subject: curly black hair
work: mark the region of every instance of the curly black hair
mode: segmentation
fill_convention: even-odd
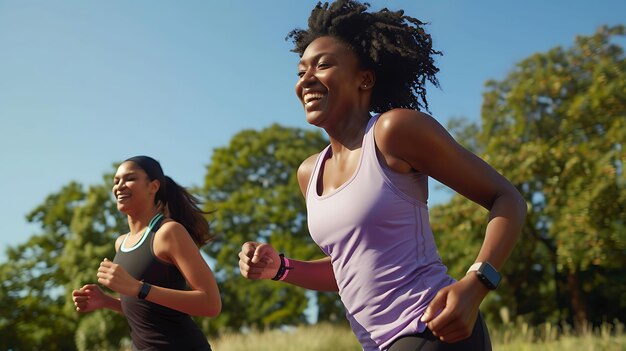
[[[439,87],[439,82],[435,76],[439,69],[435,66],[433,56],[443,54],[439,51],[433,50],[431,36],[423,30],[424,23],[412,17],[405,16],[403,10],[393,11],[384,8],[377,12],[367,12],[369,4],[351,0],[339,0],[331,4],[319,2],[312,11],[308,21],[308,30],[294,29],[284,39],[293,41],[295,48],[291,50],[302,56],[308,45],[318,37],[329,36],[339,39],[355,52],[363,68],[374,70],[376,79],[369,111],[381,113],[394,108],[408,108],[418,110],[423,108],[428,112],[428,103],[426,99],[426,80],[430,81],[434,86]]]

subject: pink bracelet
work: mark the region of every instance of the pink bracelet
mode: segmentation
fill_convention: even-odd
[[[294,268],[290,266],[290,263],[288,259],[289,258],[283,257],[285,269],[284,274],[280,277],[279,281],[283,281],[287,276],[290,270]]]
[[[280,265],[276,274],[276,275],[271,279],[277,281],[281,281],[285,279],[289,271],[290,270],[294,268],[289,266],[289,260],[283,256],[285,255],[281,253],[279,256],[280,260]]]

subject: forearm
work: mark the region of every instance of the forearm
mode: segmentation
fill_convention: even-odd
[[[182,312],[194,316],[200,316],[215,317],[221,312],[221,301],[219,296],[211,296],[212,294],[197,290],[188,291],[165,288],[164,287],[152,286],[148,294],[145,299],[148,301]]]
[[[103,307],[114,311],[123,314],[122,308],[121,306],[121,302],[119,298],[106,294],[104,302]]]
[[[323,259],[312,261],[301,261],[289,259],[289,265],[294,268],[288,272],[287,276],[283,281],[300,287],[312,290],[337,292],[338,289],[329,256]]]
[[[457,282],[441,289],[430,303],[421,320],[428,323],[428,328],[432,330],[435,335],[443,339],[458,340],[458,335],[452,335],[460,331],[468,335],[471,331],[477,316],[479,307],[481,303],[490,290],[488,286],[481,280],[477,274],[468,274]],[[500,270],[504,265],[515,245],[521,232],[526,213],[526,203],[517,191],[510,191],[502,196],[498,196],[490,208],[490,218],[486,231],[486,235],[476,261],[481,262],[489,262],[495,269]],[[457,327],[451,329],[447,326],[458,322]]]
[[[478,262],[488,262],[498,270],[502,268],[510,255],[520,235],[526,215],[527,208],[524,199],[516,191],[504,196],[500,196],[494,203],[490,211],[489,222],[486,229],[485,239],[476,260]]]

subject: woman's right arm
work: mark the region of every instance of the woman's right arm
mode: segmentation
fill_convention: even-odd
[[[329,256],[318,260],[308,261],[300,261],[289,258],[289,266],[292,267],[283,281],[297,286],[312,290],[337,292],[338,289]],[[278,254],[274,248],[270,245],[256,242],[248,242],[243,245],[239,256],[240,260],[239,264],[241,274],[245,277],[252,280],[261,279],[272,279],[276,274],[281,262]],[[309,180],[318,155],[316,154],[306,159],[300,166],[297,173],[298,180],[302,193],[305,198]]]
[[[81,288],[72,292],[72,298],[78,312],[84,313],[93,311],[98,309],[105,308],[113,310],[117,312],[122,313],[121,303],[119,299],[106,294],[95,284],[87,284]]]
[[[94,284],[88,284],[77,290],[72,290],[72,298],[78,312],[85,313],[103,308],[107,308],[120,313],[123,313],[120,300],[103,292],[100,287]],[[115,251],[118,252],[123,240],[126,235],[120,235],[115,242]]]
[[[337,292],[338,290],[329,256],[318,260],[308,261],[300,261],[289,258],[289,267],[291,267],[286,277],[283,281],[307,289],[321,291],[330,291]],[[267,279],[271,279],[276,276],[281,262],[279,255],[271,245],[263,243],[253,242],[246,242],[242,247],[239,257],[240,272],[245,278],[253,280]]]

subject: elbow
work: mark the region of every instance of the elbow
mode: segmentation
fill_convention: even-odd
[[[520,192],[516,189],[515,190],[515,200],[516,207],[520,217],[522,224],[525,220],[528,212],[528,205],[525,199]]]
[[[511,184],[510,183],[506,190],[504,190],[498,198],[503,200],[503,202],[508,209],[509,207],[511,215],[518,219],[520,223],[524,222],[527,215],[528,209],[528,205],[526,200],[516,187]]]
[[[213,318],[217,317],[221,313],[222,307],[221,299],[219,297],[216,299],[210,299],[207,303],[206,307],[203,312],[202,315],[205,317]]]
[[[514,225],[518,228],[516,237],[516,241],[521,236],[528,212],[528,205],[525,199],[518,190],[514,188],[514,191],[510,197],[509,205],[510,211],[509,218],[513,220]]]
[[[221,312],[222,307],[221,303],[222,302],[218,300],[218,303],[210,309],[210,313],[209,313],[208,317],[214,318],[218,316]]]
[[[500,193],[493,202],[490,208],[490,219],[501,216],[509,219],[514,226],[519,227],[520,231],[524,224],[528,211],[528,205],[525,199],[517,189],[511,185],[508,189]]]

